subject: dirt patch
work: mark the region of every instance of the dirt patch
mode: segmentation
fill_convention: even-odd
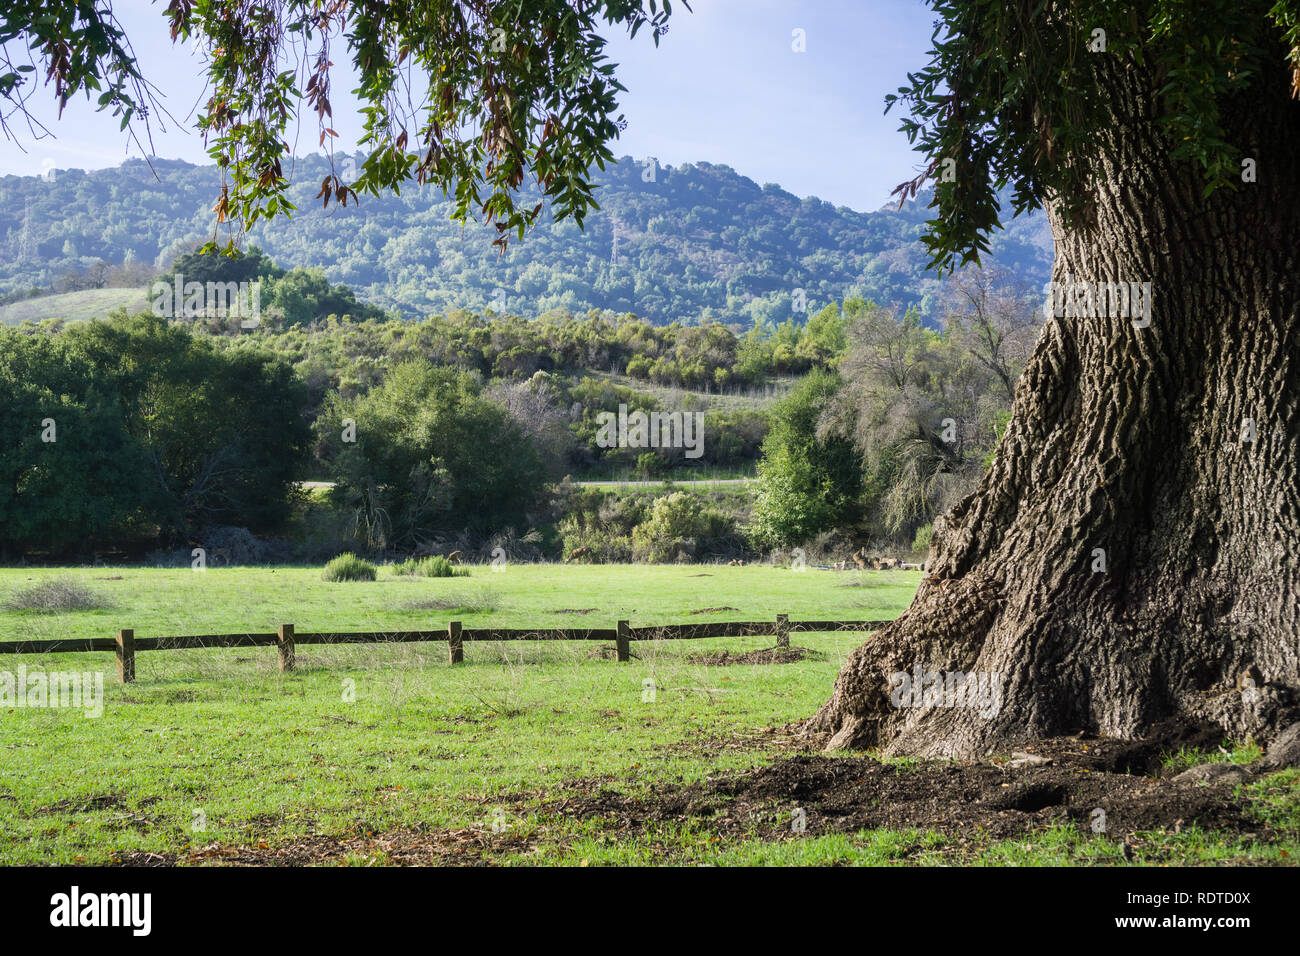
[[[50,805],[38,808],[35,813],[87,813],[117,808],[123,806],[125,801],[123,796],[119,794],[104,794],[85,797],[67,798]]]
[[[739,611],[739,609],[731,606],[721,606],[717,607],[709,607],[693,610],[688,613],[692,614],[715,613],[731,611]]]
[[[604,817],[616,830],[637,833],[660,822],[702,822],[721,836],[741,837],[755,831],[764,837],[778,838],[790,834],[792,814],[802,809],[809,835],[880,828],[933,830],[964,841],[1014,838],[1068,823],[1090,833],[1104,810],[1105,834],[1118,841],[1137,831],[1178,832],[1191,826],[1267,839],[1278,836],[1247,810],[1232,781],[1199,783],[1161,779],[1145,769],[1134,773],[1119,770],[1147,762],[1152,741],[1112,741],[1074,737],[1035,742],[1032,753],[1048,762],[1025,767],[1007,759],[966,763],[946,761],[884,762],[868,756],[792,755],[751,771],[731,773],[701,783],[662,787],[649,796],[629,796],[607,787],[564,799],[565,811],[584,817]],[[1154,743],[1156,756],[1171,749],[1166,741]]]
[[[812,649],[794,646],[787,647],[774,647],[740,653],[733,653],[725,650],[710,654],[700,654],[688,655],[687,660],[692,663],[713,666],[776,664],[794,663],[805,660],[825,660],[826,654]]]
[[[124,866],[227,865],[262,866],[300,866],[342,864],[351,858],[372,859],[378,857],[390,865],[471,865],[497,862],[502,854],[533,851],[536,843],[506,831],[497,834],[486,828],[424,831],[412,829],[354,833],[341,836],[311,835],[271,845],[261,842],[237,846],[213,844],[181,854],[134,851],[116,855],[110,862]]]
[[[613,644],[602,644],[594,647],[586,653],[586,658],[590,660],[617,660],[617,647]],[[642,658],[633,650],[629,650],[629,658],[635,660],[639,660]]]

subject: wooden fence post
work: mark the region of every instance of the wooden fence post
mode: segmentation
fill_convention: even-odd
[[[462,622],[452,621],[448,625],[449,663],[455,665],[463,662]]]
[[[294,624],[283,624],[279,626],[277,647],[278,657],[278,668],[280,672],[290,672],[295,669]]]
[[[789,647],[789,618],[788,614],[778,614],[775,628],[777,643],[777,647]]]
[[[616,655],[617,661],[624,662],[630,661],[630,630],[629,621],[625,620],[617,621]]]
[[[133,629],[122,629],[117,632],[116,639],[116,659],[118,678],[121,683],[135,683],[135,649]]]

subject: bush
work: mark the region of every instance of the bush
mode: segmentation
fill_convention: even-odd
[[[255,538],[247,528],[228,526],[207,526],[201,532],[200,543],[206,550],[209,565],[220,563],[245,566],[267,563],[269,557],[267,545]]]
[[[665,461],[661,456],[653,452],[649,452],[638,455],[636,461],[636,473],[643,478],[653,478],[662,475],[665,470]]]
[[[758,481],[750,533],[756,544],[765,547],[794,545],[837,526],[852,524],[858,516],[863,488],[862,462],[851,441],[829,435],[819,438],[818,424],[841,385],[836,373],[814,372],[801,381],[771,412],[771,428],[763,444],[763,457],[758,466]]]
[[[377,573],[376,566],[352,553],[344,553],[334,558],[325,565],[322,575],[324,580],[330,582],[353,581],[376,581]]]
[[[562,544],[562,556],[567,557],[585,549],[585,560],[596,563],[627,562],[633,560],[632,530],[647,517],[649,496],[640,493],[622,494],[593,489],[580,489],[570,495],[557,528]]]
[[[49,580],[15,593],[4,606],[10,610],[30,610],[51,613],[102,609],[113,606],[106,599],[78,582],[65,580]]]
[[[630,533],[621,533],[617,528],[603,527],[596,523],[581,520],[587,516],[565,515],[558,527],[562,543],[562,556],[566,558],[580,553],[589,563],[623,563],[633,561],[633,545]]]
[[[929,523],[918,528],[912,543],[912,551],[916,554],[924,554],[929,551],[933,532],[933,524]]]
[[[634,528],[632,536],[636,557],[653,562],[680,561],[694,557],[702,540],[717,537],[725,532],[725,520],[693,494],[676,492],[655,500],[650,509],[650,518]]]
[[[331,394],[316,421],[320,454],[336,484],[330,495],[334,503],[352,516],[356,537],[371,549],[413,549],[418,543],[466,530],[485,535],[512,526],[522,526],[548,484],[546,469],[535,445],[502,407],[483,397],[481,381],[472,373],[422,362],[411,362],[391,367],[382,384],[353,402]],[[354,420],[357,441],[344,441],[343,419]]]
[[[392,569],[394,574],[408,576],[416,576],[434,578],[445,578],[461,576],[467,576],[470,572],[466,569],[457,568],[448,558],[440,555],[418,558],[411,558],[393,565]]]
[[[556,527],[562,547],[561,556],[567,560],[580,560],[590,563],[620,563],[646,560],[660,562],[706,557],[739,556],[749,552],[736,528],[746,516],[747,499],[744,494],[716,493],[706,495],[694,492],[676,491],[665,494],[662,490],[614,491],[579,489],[565,500],[564,512]]]

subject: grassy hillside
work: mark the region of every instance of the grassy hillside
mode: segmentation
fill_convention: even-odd
[[[0,306],[0,325],[17,325],[24,321],[39,321],[49,318],[55,318],[72,321],[102,318],[116,308],[123,307],[132,313],[149,308],[150,304],[146,288],[106,288],[58,294],[20,301],[6,306]]]

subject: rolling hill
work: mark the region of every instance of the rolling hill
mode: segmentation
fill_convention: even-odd
[[[410,315],[470,308],[533,315],[558,307],[581,313],[594,308],[634,313],[658,322],[782,320],[796,311],[801,290],[810,310],[853,294],[935,312],[938,279],[924,268],[928,257],[917,240],[928,214],[923,200],[864,213],[754,182],[729,167],[703,163],[661,168],[626,157],[597,176],[602,209],[589,217],[583,231],[571,222],[547,222],[499,257],[489,241],[494,232],[475,223],[464,227],[448,219],[451,204],[433,187],[404,189],[400,196],[363,197],[360,207],[321,209],[314,196],[328,168],[322,156],[299,157],[293,171],[295,219],[260,225],[246,237],[284,267],[319,267],[330,280],[351,286],[363,300]],[[86,269],[99,261],[165,263],[213,235],[212,205],[218,185],[216,169],[167,160],[131,161],[111,170],[59,170],[53,178],[0,177],[0,295],[54,283],[60,275]],[[1047,281],[1054,249],[1044,216],[1017,219],[992,239],[993,260],[1036,285]]]
[[[72,321],[103,317],[116,308],[123,307],[132,312],[149,308],[147,289],[139,288],[103,288],[44,296],[24,300],[0,307],[0,325],[17,325],[25,321],[38,322],[48,318],[57,318]]]

